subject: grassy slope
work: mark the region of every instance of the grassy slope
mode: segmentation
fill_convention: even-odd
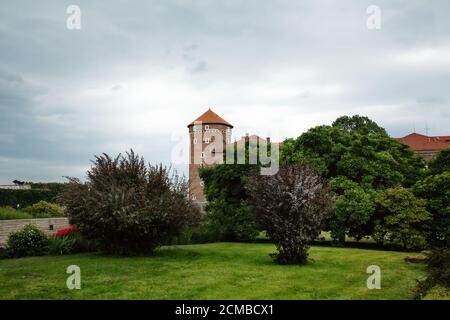
[[[252,244],[219,243],[215,244],[191,245],[163,248],[153,257],[137,257],[129,258],[104,256],[97,254],[82,254],[65,256],[37,257],[9,260],[0,260],[0,299],[7,299],[407,299],[411,297],[411,290],[415,285],[415,279],[423,277],[423,264],[406,264],[403,260],[407,253],[371,250],[323,247],[312,247],[310,257],[315,260],[303,266],[282,266],[274,264],[268,254],[274,251],[274,246],[270,244]],[[66,285],[66,267],[73,264],[79,265],[81,269],[82,290],[67,290]],[[367,276],[366,267],[372,264],[381,266],[382,278],[382,290],[367,290],[366,285]]]

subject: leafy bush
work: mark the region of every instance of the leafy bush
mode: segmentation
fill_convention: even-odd
[[[450,300],[450,289],[440,286],[436,286],[427,291],[427,293],[423,296],[422,300]]]
[[[157,166],[146,166],[143,158],[138,157],[131,149],[126,158],[120,155],[114,159],[105,154],[96,158],[91,169],[87,173],[88,182],[84,185],[76,179],[71,179],[58,201],[64,205],[71,224],[76,225],[82,236],[89,240],[97,241],[101,250],[108,253],[128,255],[152,253],[159,246],[168,242],[183,231],[188,226],[196,223],[200,215],[199,207],[188,199],[188,186],[185,180],[161,165]]]
[[[218,199],[207,204],[205,209],[208,213],[206,217],[206,232],[205,236],[208,241],[234,241],[249,242],[254,241],[259,233],[256,224],[256,220],[254,216],[254,212],[250,206],[244,203],[235,206],[224,201],[224,199]]]
[[[277,174],[268,176],[258,175],[251,178],[247,188],[259,222],[266,231],[271,240],[275,242],[279,253],[272,254],[280,264],[295,263],[305,263],[308,256],[309,242],[317,238],[323,229],[325,220],[328,216],[332,203],[332,199],[329,187],[319,174],[308,166],[291,164],[281,166]]]
[[[204,191],[208,201],[205,209],[207,213],[203,233],[203,237],[205,241],[254,241],[259,232],[255,221],[254,210],[245,202],[248,198],[248,193],[245,188],[248,178],[256,172],[259,166],[239,164],[240,165],[218,165],[211,167],[200,168],[200,176],[204,182],[205,187]]]
[[[10,258],[9,252],[6,247],[1,247],[0,245],[0,260]]]
[[[62,207],[57,204],[44,201],[39,201],[39,202],[32,205],[24,209],[24,211],[30,214],[35,218],[60,217],[64,217],[64,212],[62,208]]]
[[[27,225],[20,230],[12,233],[11,233],[7,241],[7,249],[11,257],[15,257],[34,256],[41,255],[45,254],[47,248],[48,240],[47,236],[39,229],[35,226],[31,225]]]
[[[426,264],[427,278],[423,281],[419,282],[417,294],[417,298],[422,298],[433,288],[437,286],[443,287],[447,289],[447,293],[450,288],[450,248],[436,248],[427,254]]]
[[[432,161],[430,161],[429,165],[430,173],[434,175],[444,173],[445,171],[449,172],[450,170],[450,148],[446,148],[448,149],[441,150]]]
[[[364,237],[372,235],[373,229],[372,220],[375,209],[374,204],[374,192],[367,192],[356,183],[345,177],[336,177],[331,182],[331,187],[337,197],[332,215],[328,224],[331,231],[331,235],[334,240],[338,240],[342,245],[345,241],[345,235],[349,236],[359,240]]]
[[[425,203],[423,199],[416,198],[412,192],[403,188],[397,188],[395,189],[388,189],[380,194],[376,201],[377,210],[375,222],[375,227],[374,238],[378,243],[392,242],[399,245],[405,249],[422,249],[426,246],[425,227],[427,223],[431,220],[431,214],[426,210]]]
[[[450,170],[430,176],[420,181],[414,186],[413,191],[418,196],[427,199],[427,209],[432,215],[432,221],[430,224],[430,231],[428,234],[428,241],[433,246],[450,247]]]
[[[0,210],[0,220],[5,220],[24,219],[29,219],[33,218],[32,215],[29,214],[25,212],[19,211],[11,207],[7,207],[1,207]]]

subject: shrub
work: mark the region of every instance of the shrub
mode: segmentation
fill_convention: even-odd
[[[146,166],[143,158],[138,157],[131,149],[126,158],[120,155],[114,159],[105,154],[96,158],[91,169],[87,173],[87,184],[82,184],[76,179],[70,179],[58,201],[64,205],[71,224],[76,225],[82,236],[89,240],[96,241],[102,251],[107,253],[127,255],[144,254],[150,254],[159,246],[168,242],[175,237],[181,234],[187,226],[195,224],[200,214],[199,208],[188,199],[188,187],[185,180],[161,165],[155,166]]]
[[[1,207],[0,210],[0,220],[4,220],[23,219],[29,219],[33,218],[32,215],[29,214],[25,212],[19,211],[11,207],[7,207]]]
[[[435,248],[427,254],[426,264],[427,278],[423,281],[419,282],[416,298],[421,298],[425,296],[433,288],[437,286],[447,288],[447,293],[450,288],[450,248]]]
[[[392,242],[399,245],[405,249],[423,249],[426,245],[426,233],[425,226],[431,219],[431,215],[426,209],[424,200],[415,197],[413,193],[406,189],[402,188],[389,189],[381,193],[376,201],[377,211],[376,215],[374,239],[379,243]]]
[[[293,263],[305,263],[308,255],[309,242],[318,237],[323,228],[325,220],[328,216],[332,203],[332,199],[328,185],[317,172],[305,165],[293,164],[289,165],[282,165],[276,175],[265,176],[261,175],[252,177],[247,187],[259,222],[266,231],[271,240],[275,242],[279,253],[272,254],[280,264]]]
[[[254,174],[260,168],[256,165],[242,164],[224,164],[201,168],[199,172],[205,186],[204,191],[209,203],[204,207],[207,214],[202,236],[204,241],[254,241],[259,232],[255,220],[254,211],[247,205],[248,195],[245,186],[250,176]],[[245,152],[248,152],[248,144]]]
[[[427,200],[427,209],[432,215],[432,221],[430,224],[430,231],[428,234],[428,240],[430,244],[434,246],[449,247],[450,245],[450,171],[446,171],[442,173],[430,176],[419,182],[414,186],[413,190],[416,195]]]
[[[32,256],[41,255],[45,254],[47,248],[48,240],[46,235],[40,230],[35,226],[31,225],[27,225],[20,230],[12,233],[11,233],[7,241],[7,246],[10,257],[17,257]]]
[[[62,208],[62,207],[57,204],[44,201],[38,201],[40,202],[34,204],[31,206],[24,209],[24,211],[30,214],[35,218],[60,217],[64,217],[64,212]]]
[[[436,156],[429,164],[430,173],[434,175],[444,173],[445,171],[449,172],[450,170],[450,148],[446,148],[448,149],[441,150]]]
[[[9,257],[9,252],[6,247],[4,247],[0,246],[0,260],[9,258],[10,256]]]
[[[249,242],[254,241],[259,233],[256,224],[256,220],[254,216],[254,212],[250,206],[244,203],[237,205],[233,205],[227,202],[223,199],[218,199],[207,204],[206,207],[207,214],[206,219],[205,236],[208,241],[232,241]]]
[[[375,209],[373,204],[375,191],[367,192],[356,183],[344,177],[336,177],[331,182],[331,188],[336,193],[337,197],[332,215],[329,222],[329,227],[331,231],[332,238],[339,241],[341,244],[345,242],[346,235],[354,238],[358,240],[371,235],[373,230],[372,219]]]
[[[73,248],[74,248],[77,241],[77,240],[76,236],[65,235],[63,236],[54,236],[49,239],[48,244],[48,253],[52,255],[61,255],[73,253]]]
[[[423,300],[450,300],[450,289],[440,286],[436,286],[432,288],[431,288],[422,299]]]

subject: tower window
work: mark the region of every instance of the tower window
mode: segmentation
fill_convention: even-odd
[[[210,138],[206,138],[205,137],[204,142],[208,144],[209,142],[210,144]]]
[[[194,138],[193,143],[195,144],[199,143],[198,142],[197,138]]]
[[[205,130],[209,130],[209,125],[205,125]]]
[[[201,152],[201,157],[202,159],[205,158],[205,153],[203,152]]]

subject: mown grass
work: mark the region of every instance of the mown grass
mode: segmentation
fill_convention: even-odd
[[[424,277],[423,265],[407,263],[403,260],[408,253],[350,248],[312,247],[310,254],[311,262],[302,266],[288,265],[283,266],[275,264],[268,255],[276,249],[272,244],[215,243],[207,244],[163,247],[153,257],[122,257],[106,256],[94,253],[63,256],[35,257],[0,261],[0,299],[7,299],[410,299],[417,280]],[[70,265],[78,265],[81,269],[82,290],[68,290],[66,286],[66,268]],[[366,270],[369,265],[378,265],[381,269],[381,290],[369,290],[366,285],[367,277]]]

